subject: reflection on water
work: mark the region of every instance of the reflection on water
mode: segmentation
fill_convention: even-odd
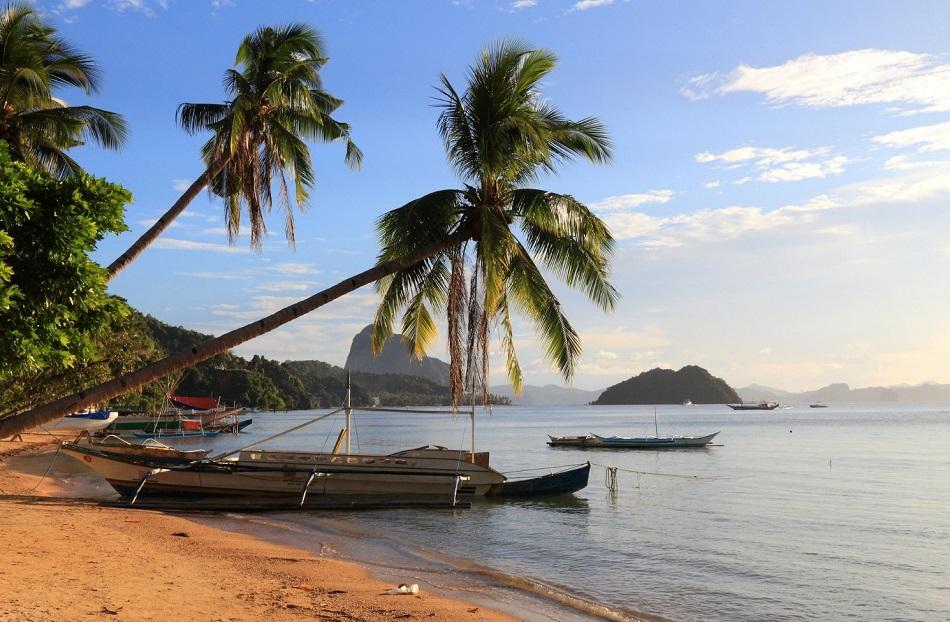
[[[623,612],[646,611],[679,620],[748,620],[885,619],[950,620],[950,455],[944,441],[950,434],[950,410],[945,405],[885,404],[737,413],[720,406],[658,407],[660,434],[702,435],[721,430],[717,446],[702,450],[650,451],[549,448],[546,435],[606,434],[652,435],[654,407],[500,408],[478,421],[478,449],[492,451],[492,464],[501,472],[590,460],[594,464],[588,489],[563,499],[476,503],[470,511],[401,510],[284,516],[289,541],[300,545],[319,532],[348,541],[370,559],[390,558],[387,564],[425,575],[425,568],[447,568],[466,563],[538,582]],[[468,420],[444,415],[358,414],[354,450],[390,452],[427,443],[468,448]],[[305,420],[312,413],[256,415],[252,434],[214,439],[215,447],[235,447]],[[319,449],[342,423],[328,421],[273,442],[273,446]],[[605,466],[618,467],[616,492],[604,486]],[[539,613],[537,619],[559,619],[560,613]],[[455,588],[464,590],[466,578],[458,574]],[[432,582],[453,582],[433,573]]]

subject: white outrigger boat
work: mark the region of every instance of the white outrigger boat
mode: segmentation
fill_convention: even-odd
[[[704,436],[637,437],[605,436],[591,434],[580,436],[549,436],[548,446],[564,446],[598,448],[664,449],[691,448],[701,448],[709,445],[719,432]]]

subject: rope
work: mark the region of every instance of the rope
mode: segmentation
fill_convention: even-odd
[[[326,414],[317,417],[264,439],[259,440],[238,449],[223,453],[206,459],[207,460],[219,460],[232,455],[239,453],[257,445],[273,440],[284,435],[302,428],[342,412],[345,409],[341,407]]]
[[[54,455],[46,471],[38,483],[30,490],[26,494],[32,495],[40,486],[45,480],[50,473],[57,458],[60,452],[62,445],[60,445]]]
[[[592,465],[614,470],[641,475],[650,475],[654,476],[676,478],[698,480],[710,480],[733,479],[735,477],[705,476],[699,475],[677,474],[655,472],[641,471],[610,466],[605,464],[591,462]]]

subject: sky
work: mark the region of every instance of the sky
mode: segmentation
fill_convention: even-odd
[[[250,250],[246,235],[229,247],[221,202],[203,194],[145,254],[110,284],[110,291],[165,322],[217,335],[235,328],[373,265],[378,248],[373,224],[381,214],[429,191],[458,187],[436,131],[435,89],[440,72],[458,87],[481,49],[506,37],[555,51],[559,65],[542,87],[543,97],[571,118],[596,116],[606,124],[616,149],[610,166],[570,163],[538,185],[577,197],[605,219],[618,241],[610,277],[624,298],[609,316],[563,285],[554,288],[585,346],[573,387],[599,389],[653,367],[701,365],[738,388],[755,383],[791,390],[813,389],[835,381],[858,386],[950,381],[950,284],[950,4],[943,2],[691,2],[626,0],[467,0],[385,1],[333,0],[35,0],[38,7],[67,40],[94,57],[103,68],[104,86],[94,97],[64,90],[62,98],[123,113],[131,128],[129,142],[117,153],[84,146],[73,154],[88,171],[128,187],[136,198],[126,211],[130,232],[103,240],[93,257],[106,265],[150,225],[203,170],[198,151],[206,136],[188,136],[175,126],[175,108],[182,102],[222,102],[221,80],[243,35],[260,26],[306,21],[325,36],[330,60],[322,72],[326,89],[346,102],[334,116],[349,123],[366,160],[358,173],[345,168],[341,144],[312,145],[317,181],[307,210],[296,215],[297,250],[285,243],[281,213],[274,211],[261,253]],[[371,320],[378,296],[366,287],[236,350],[238,354],[344,363],[353,335]],[[529,323],[515,324],[517,347],[528,384],[564,383],[546,361]],[[493,354],[493,383],[505,382],[503,358]],[[430,354],[446,357],[442,338]]]

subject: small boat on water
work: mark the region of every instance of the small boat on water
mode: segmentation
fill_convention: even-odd
[[[694,448],[701,448],[709,445],[719,432],[704,436],[637,437],[628,437],[612,436],[608,437],[592,434],[581,436],[549,436],[548,446],[567,446],[593,448],[663,449]]]
[[[815,403],[813,403],[808,406],[811,408],[827,408],[827,405],[823,403],[819,402]]]
[[[107,427],[118,417],[118,413],[114,411],[104,410],[98,410],[96,411],[85,411],[69,414],[51,424],[40,426],[45,430],[88,432],[101,430]]]
[[[734,404],[727,404],[727,406],[733,410],[741,411],[752,410],[775,410],[779,405],[779,403],[774,401],[761,401],[756,403],[752,402],[746,402]]]
[[[510,479],[504,483],[497,496],[510,498],[527,497],[551,496],[574,493],[586,487],[589,479],[590,462],[560,471],[540,476],[517,479]]]

